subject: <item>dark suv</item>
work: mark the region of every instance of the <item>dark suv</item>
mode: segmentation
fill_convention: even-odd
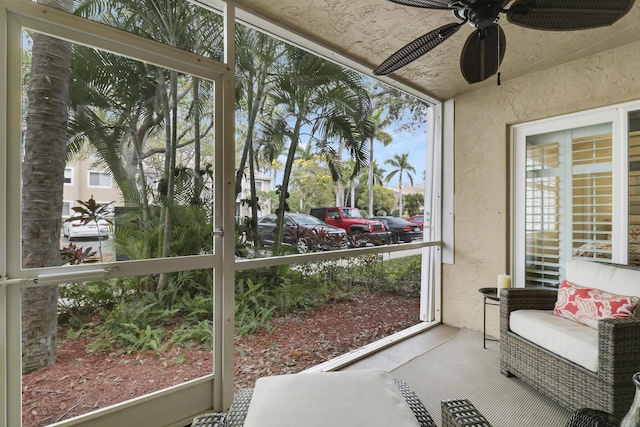
[[[363,217],[358,208],[342,207],[322,207],[320,208],[312,208],[310,212],[311,215],[333,226],[344,229],[353,238],[355,242],[359,242],[358,238],[365,238],[373,244],[386,244],[391,242],[392,238],[392,234],[381,221],[370,220]]]

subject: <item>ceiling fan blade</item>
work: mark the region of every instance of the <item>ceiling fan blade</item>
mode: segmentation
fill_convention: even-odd
[[[499,65],[502,61],[505,53],[506,43],[505,35],[501,27],[494,23],[483,30],[476,31],[468,37],[462,51],[460,63],[462,73],[464,77],[470,84],[480,82],[492,76],[498,71]]]
[[[450,0],[389,0],[395,3],[407,6],[418,7],[430,9],[438,9],[451,10],[455,8],[449,7]]]
[[[635,0],[581,0],[577,1],[565,0],[516,0],[507,12],[507,20],[514,24],[534,29],[557,31],[579,30],[607,26],[611,25],[629,12],[633,5]]]
[[[375,75],[386,75],[397,70],[422,56],[436,47],[457,32],[463,23],[452,23],[441,27],[426,34],[416,39],[399,50],[392,55],[373,71]]]

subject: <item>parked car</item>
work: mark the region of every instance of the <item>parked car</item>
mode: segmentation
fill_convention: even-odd
[[[300,253],[316,250],[326,250],[346,247],[346,231],[340,228],[332,226],[310,215],[298,213],[289,213],[284,215],[284,222],[282,242],[291,245],[295,245]],[[274,213],[258,219],[258,229],[260,244],[266,246],[272,245],[275,239],[275,233],[277,217]]]
[[[383,222],[393,235],[392,240],[393,243],[403,242],[408,243],[415,239],[422,238],[423,234],[420,226],[402,218],[387,216],[376,216],[370,218],[373,220],[377,220]]]
[[[63,235],[69,238],[69,241],[79,238],[108,238],[111,231],[111,223],[105,219],[100,219],[96,222],[92,220],[87,222],[83,219],[74,219],[72,217],[63,222]]]
[[[364,218],[358,208],[344,207],[323,207],[319,208],[313,208],[309,211],[311,215],[333,226],[338,227],[347,231],[351,237],[353,246],[361,246],[369,242],[375,244],[383,244],[390,243],[392,239],[392,235],[381,221]]]
[[[407,219],[408,221],[413,223],[419,225],[421,230],[424,230],[424,215],[420,214],[419,215],[415,215],[410,217]]]

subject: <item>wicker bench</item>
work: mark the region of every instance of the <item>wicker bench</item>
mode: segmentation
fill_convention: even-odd
[[[491,425],[486,419],[474,406],[468,399],[455,399],[453,400],[445,400],[441,402],[443,427],[491,427]],[[619,427],[620,423],[620,419],[606,412],[587,408],[583,408],[573,412],[564,427]]]
[[[629,408],[635,394],[635,389],[632,379],[634,373],[640,371],[640,317],[600,320],[598,328],[598,367],[596,373],[527,340],[511,330],[510,317],[512,312],[519,310],[553,310],[557,297],[557,290],[530,288],[501,289],[500,302],[500,372],[507,376],[516,376],[571,411],[583,408],[593,408],[622,417]],[[602,275],[619,276],[624,275],[626,284],[640,279],[640,273],[625,266],[603,264],[592,262],[569,261],[566,265],[566,279],[577,285],[601,289],[613,293],[617,293],[605,287],[596,287]]]
[[[253,392],[253,388],[244,388],[239,390],[233,402],[228,414],[220,413],[213,413],[201,415],[197,417],[193,420],[192,427],[242,427],[248,411]],[[436,425],[428,412],[413,390],[402,380],[393,380],[396,386],[418,420],[420,427],[436,427]]]

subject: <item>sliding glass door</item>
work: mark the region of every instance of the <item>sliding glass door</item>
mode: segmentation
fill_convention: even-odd
[[[640,168],[637,164],[640,148],[637,104],[628,104],[617,108],[610,108],[515,126],[513,130],[513,181],[512,193],[513,209],[512,232],[514,245],[512,265],[517,284],[528,286],[557,286],[564,275],[564,263],[572,259],[620,263],[639,264],[637,235],[640,222],[639,179]]]

